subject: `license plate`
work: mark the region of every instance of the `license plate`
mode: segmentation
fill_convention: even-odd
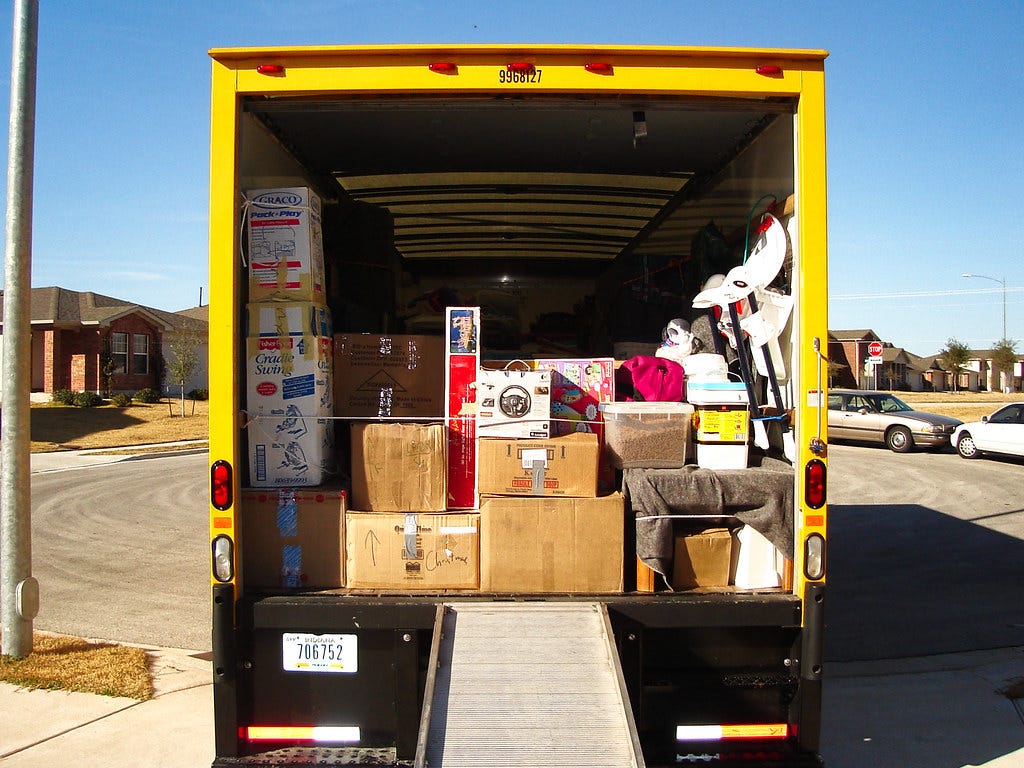
[[[285,633],[282,636],[282,662],[284,671],[342,673],[355,673],[357,669],[357,636],[353,634],[331,634]]]

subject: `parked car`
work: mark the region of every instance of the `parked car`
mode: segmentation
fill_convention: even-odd
[[[953,434],[952,442],[960,456],[970,459],[981,457],[984,453],[991,453],[1024,456],[1024,403],[1013,403],[1001,407],[991,415],[982,417],[981,421],[966,423],[958,427]]]
[[[862,390],[833,389],[828,392],[828,430],[830,439],[840,439],[884,444],[894,452],[905,453],[917,447],[940,448],[950,445],[953,431],[964,422],[952,417],[916,410],[889,392]]]

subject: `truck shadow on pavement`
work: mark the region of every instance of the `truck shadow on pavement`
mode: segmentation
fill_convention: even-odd
[[[911,673],[925,661],[939,668],[945,661],[925,657],[1024,647],[1024,539],[1021,509],[976,510],[960,519],[920,505],[834,505],[830,507],[825,659],[829,662],[876,662],[893,683],[883,690],[901,691],[898,702],[873,699],[870,681],[851,686],[845,706],[861,700],[865,712],[853,714],[866,724],[876,719],[882,708],[896,719],[871,745],[870,764],[878,768],[917,765],[941,768],[981,765],[1024,747],[1024,722],[991,738],[978,733],[974,724],[990,722],[989,707],[1000,715],[1006,710],[1013,726],[1013,703],[1000,692],[1011,680],[980,680],[973,670],[961,671],[979,696],[973,700],[963,691],[928,690],[950,676],[921,675],[899,681],[900,674]],[[1024,655],[1005,671],[1024,677]],[[941,711],[925,711],[926,699],[942,701]],[[919,698],[905,686],[931,694]],[[922,763],[922,754],[932,755]]]

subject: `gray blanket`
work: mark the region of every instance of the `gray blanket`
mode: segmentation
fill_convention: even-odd
[[[623,492],[636,517],[637,555],[646,565],[670,581],[674,542],[674,523],[670,516],[713,515],[732,516],[762,534],[789,559],[793,559],[793,514],[794,470],[788,462],[752,454],[748,469],[712,470],[690,465],[677,469],[628,469],[623,471]]]

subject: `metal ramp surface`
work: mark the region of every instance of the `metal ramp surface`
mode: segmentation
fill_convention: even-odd
[[[591,768],[598,765],[613,768],[644,768],[605,606],[598,603],[495,603],[459,603],[445,606],[440,634],[434,633],[435,679],[428,683],[415,765],[427,768]]]

